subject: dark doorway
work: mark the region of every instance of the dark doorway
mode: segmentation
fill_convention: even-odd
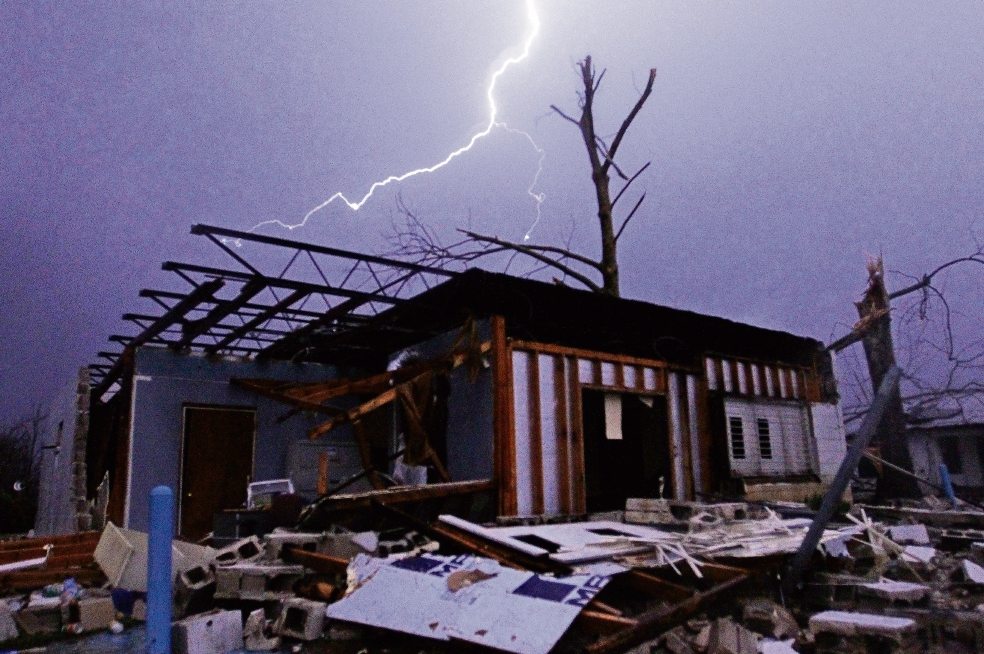
[[[255,410],[224,407],[184,407],[184,438],[182,468],[180,514],[180,535],[192,541],[204,538],[212,529],[214,514],[222,510],[243,507],[247,498],[247,487],[252,477],[255,427]]]
[[[663,497],[673,497],[672,478],[668,431],[667,403],[665,396],[643,396],[632,394],[615,394],[586,389],[582,393],[582,406],[585,458],[585,482],[586,506],[588,511],[624,510],[626,499],[632,497],[659,497],[661,476],[664,480]]]

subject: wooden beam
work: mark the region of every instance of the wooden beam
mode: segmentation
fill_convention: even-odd
[[[705,592],[698,593],[686,600],[669,606],[661,605],[635,616],[636,624],[601,639],[587,647],[586,651],[592,654],[612,654],[625,651],[663,632],[684,621],[701,610],[711,602],[735,590],[750,578],[744,573],[716,586]]]
[[[314,552],[307,551],[295,545],[285,545],[281,551],[281,557],[285,562],[302,565],[316,572],[331,574],[346,574],[349,563],[347,559]]]
[[[638,625],[638,621],[634,619],[613,615],[609,613],[585,608],[575,617],[574,626],[579,629],[591,634],[610,635],[628,629],[632,629]]]
[[[376,409],[396,399],[399,389],[408,385],[431,370],[434,366],[428,366],[423,372],[400,384],[390,388],[371,400],[355,407],[333,418],[310,429],[307,433],[309,440],[315,440],[329,431],[339,426],[355,421]],[[452,369],[456,368],[464,363],[466,356],[463,352],[451,357],[450,364]],[[482,343],[481,350],[483,354],[490,349],[490,342]],[[438,365],[439,360],[434,360],[434,365]]]
[[[600,361],[659,368],[668,366],[667,362],[654,359],[649,359],[630,356],[562,346],[532,341],[514,340],[512,343],[513,349],[580,358],[595,361]]]
[[[280,402],[294,406],[302,410],[327,414],[331,416],[338,416],[344,413],[344,410],[337,407],[295,398],[282,391],[262,385],[265,380],[230,378],[230,384],[250,391],[258,395]]]
[[[494,472],[495,478],[498,483],[498,501],[497,514],[502,515],[511,515],[517,512],[515,457],[515,431],[513,398],[512,357],[510,346],[507,340],[505,320],[502,316],[494,315],[491,320],[491,339],[493,390]]]
[[[571,488],[571,474],[570,455],[571,445],[570,428],[568,424],[568,412],[566,378],[564,368],[565,358],[556,355],[552,357],[554,370],[553,378],[555,415],[555,434],[558,463],[557,475],[560,500],[560,511],[564,514],[572,513]]]
[[[351,494],[332,495],[318,502],[319,508],[329,511],[338,510],[360,510],[370,508],[373,500],[389,505],[409,503],[488,491],[496,488],[492,479],[484,480],[455,482],[420,486],[393,487],[383,490]]]

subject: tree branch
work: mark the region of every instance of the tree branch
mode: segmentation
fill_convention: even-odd
[[[640,170],[635,173],[632,177],[628,179],[626,183],[623,187],[618,193],[610,205],[614,208],[620,198],[632,183],[650,166],[651,162],[647,162]]]
[[[644,192],[637,202],[634,207],[628,215],[615,235],[615,240],[617,241],[628,223],[633,216],[641,205],[645,198],[647,193]]]
[[[489,243],[524,254],[561,271],[565,274],[579,281],[593,291],[600,291],[601,287],[584,275],[565,265],[541,253],[537,250],[548,246],[541,246],[533,247],[507,241],[495,237],[483,235],[459,229],[473,240]],[[578,260],[585,259],[579,255],[556,248],[550,250],[562,252],[564,257],[569,257]],[[586,260],[590,265],[597,266],[596,262]]]
[[[657,71],[654,67],[650,72],[649,78],[645,89],[630,113],[623,122],[609,150],[609,157],[613,159],[628,128],[645,103],[651,93]],[[607,172],[607,164],[604,171]]]

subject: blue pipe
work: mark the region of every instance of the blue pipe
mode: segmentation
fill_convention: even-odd
[[[942,485],[947,498],[951,501],[954,510],[959,510],[958,502],[954,490],[950,473],[946,464],[941,462],[939,465],[939,472]]]
[[[147,601],[147,654],[171,654],[172,586],[172,548],[174,517],[174,493],[168,486],[157,486],[150,491],[150,518],[147,583],[148,590]]]

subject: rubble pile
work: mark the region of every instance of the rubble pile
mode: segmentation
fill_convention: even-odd
[[[379,528],[356,531],[337,525],[317,534],[282,528],[217,548],[173,541],[173,652],[196,654],[248,651],[337,652],[501,651],[531,654],[554,652],[669,652],[673,654],[940,652],[955,654],[984,650],[984,514],[968,512],[941,525],[894,512],[891,520],[873,518],[877,508],[859,506],[825,531],[795,594],[784,593],[780,582],[812,522],[808,517],[781,517],[788,507],[691,503],[630,499],[625,512],[563,521],[539,519],[480,525],[448,514],[428,523],[392,507],[382,507]],[[146,617],[147,535],[108,523],[102,532],[0,543],[0,642],[4,649],[25,648],[49,640],[134,628]]]

